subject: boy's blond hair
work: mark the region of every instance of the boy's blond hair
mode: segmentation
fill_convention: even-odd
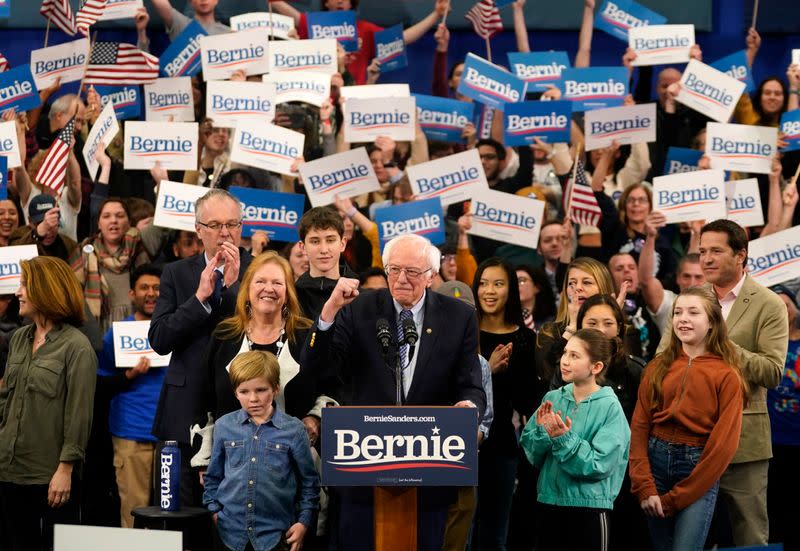
[[[230,381],[235,391],[240,384],[249,380],[260,378],[265,378],[268,383],[275,389],[279,388],[280,376],[280,367],[277,359],[275,355],[269,352],[255,350],[246,352],[237,356],[231,363],[229,373]]]

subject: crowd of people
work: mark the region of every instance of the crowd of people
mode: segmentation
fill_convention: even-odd
[[[647,550],[678,551],[782,542],[786,549],[800,549],[792,512],[794,471],[800,459],[799,278],[766,289],[747,273],[748,242],[798,224],[797,154],[776,154],[769,175],[730,174],[731,179],[758,177],[766,223],[745,229],[726,218],[668,225],[666,215],[653,209],[652,179],[661,175],[670,146],[704,150],[706,117],[676,101],[680,70],[632,66],[636,54],[628,48],[621,61],[635,84],[625,104],[650,103],[655,81],[657,140],[647,144],[618,145],[582,153],[582,114],[575,114],[570,142],[509,147],[503,141],[503,116],[495,113],[490,130],[467,123],[458,144],[428,140],[419,123],[411,143],[381,137],[369,144],[349,144],[343,139],[341,86],[377,83],[381,76],[374,36],[382,27],[358,18],[359,49],[347,54],[341,47],[328,101],[319,108],[300,102],[278,108],[274,123],[307,133],[301,163],[365,145],[381,190],[312,208],[307,196],[296,242],[278,242],[262,231],[243,238],[243,206],[228,188],[240,186],[305,195],[303,180],[231,162],[231,132],[206,116],[203,76],[192,77],[200,150],[196,171],[123,170],[122,135],[96,149],[96,178],[79,152],[102,107],[95,88],[62,95],[59,82],[41,91],[42,108],[1,114],[4,121],[15,121],[22,165],[9,170],[8,198],[0,201],[0,246],[35,245],[39,256],[20,262],[20,289],[0,298],[0,551],[52,550],[55,523],[134,527],[133,509],[156,504],[157,459],[166,442],[176,441],[181,452],[180,503],[210,510],[217,538],[209,550],[358,550],[374,548],[372,489],[321,486],[319,475],[322,409],[347,405],[430,405],[474,408],[478,414],[478,487],[421,487],[418,498],[419,549],[448,551]],[[471,235],[469,200],[445,207],[446,243],[437,247],[420,235],[402,235],[381,246],[375,216],[379,209],[415,200],[406,167],[476,148],[490,189],[546,201],[538,243],[505,243]],[[740,99],[732,119],[741,124],[777,127],[782,114],[800,107],[800,66],[790,65],[785,78],[769,77]],[[432,89],[415,91],[472,102],[457,92],[464,62],[448,66],[448,0],[435,0],[428,15],[402,33],[407,45],[432,30],[436,43]],[[208,188],[195,205],[195,232],[170,230],[153,224],[158,186],[165,179]],[[194,20],[210,35],[229,33],[227,0],[191,0],[182,14],[166,0],[151,2],[173,40]],[[144,357],[130,368],[119,368],[113,345],[115,321],[148,321],[151,350],[170,357],[168,367],[155,367]],[[38,168],[66,124],[75,124],[63,190],[59,194],[35,181]],[[584,172],[602,213],[597,227],[572,222],[562,196],[577,168]],[[416,350],[397,345],[403,383],[398,387],[375,335],[376,320],[389,320],[391,332],[412,323],[420,337]],[[590,66],[595,0],[585,0],[574,67]],[[306,14],[287,2],[271,2],[271,8],[296,22],[290,41],[307,38]],[[530,52],[522,0],[512,3],[518,51]],[[141,7],[135,19],[139,48],[149,49],[149,12]],[[750,28],[744,43],[752,67],[762,38]],[[323,11],[358,9],[358,0],[322,0]],[[560,98],[556,87],[528,99]],[[691,58],[703,60],[697,44]],[[247,80],[240,70],[230,80]]]

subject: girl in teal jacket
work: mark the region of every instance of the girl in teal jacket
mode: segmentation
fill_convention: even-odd
[[[613,390],[599,385],[598,381],[613,357],[615,344],[597,329],[580,329],[568,341],[560,361],[561,376],[567,385],[546,394],[533,422],[528,423],[521,437],[521,444],[530,462],[541,471],[538,480],[538,511],[537,551],[573,549],[605,551],[609,545],[609,514],[622,483],[628,460],[630,431],[624,412]],[[564,531],[563,526],[573,527]]]

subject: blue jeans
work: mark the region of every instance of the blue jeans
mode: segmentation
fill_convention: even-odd
[[[718,480],[702,497],[683,510],[679,511],[672,517],[662,518],[647,517],[654,551],[702,551],[712,518],[719,488]],[[650,436],[648,447],[648,455],[653,476],[659,494],[665,494],[675,485],[689,476],[699,461],[704,448],[677,444],[673,444]]]

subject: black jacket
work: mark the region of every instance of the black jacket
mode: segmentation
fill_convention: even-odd
[[[325,277],[310,277],[309,272],[305,272],[296,280],[295,285],[299,303],[304,316],[314,321],[318,318],[325,303],[327,301],[336,285],[338,280],[332,279]],[[341,277],[353,278],[357,279],[358,275],[345,262],[340,261],[339,272]]]

